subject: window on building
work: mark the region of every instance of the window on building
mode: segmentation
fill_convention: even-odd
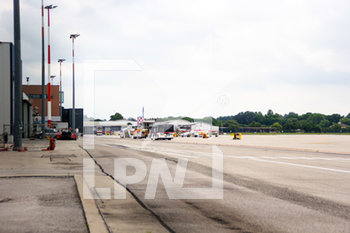
[[[43,95],[39,94],[28,94],[28,97],[32,99],[41,99],[41,96]],[[45,99],[49,98],[48,97],[47,93],[46,95],[45,93]],[[53,97],[51,94],[51,99],[53,99]]]

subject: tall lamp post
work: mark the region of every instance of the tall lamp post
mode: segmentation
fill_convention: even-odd
[[[51,128],[51,91],[51,79],[50,81],[51,76],[50,71],[51,59],[50,42],[50,9],[53,9],[57,7],[58,6],[49,5],[44,8],[48,10],[48,102],[47,106],[48,110],[47,109],[48,115],[48,127]]]
[[[53,79],[57,76],[53,75],[52,75],[50,76],[51,82],[51,84],[54,85]]]
[[[45,53],[44,34],[44,4],[43,0],[41,0],[41,14],[42,26],[41,31],[42,39],[41,37],[42,45],[42,68],[41,72],[42,78],[41,83],[42,87],[41,94],[41,101],[42,99],[41,105],[42,109],[41,110],[41,121],[42,135],[42,139],[46,138],[45,137],[45,130],[44,132],[45,124]]]
[[[53,83],[53,79],[57,76],[53,75],[52,75],[50,76],[51,80],[52,85]]]
[[[15,92],[14,98],[15,102],[14,123],[15,123],[14,128],[14,150],[22,150],[22,92],[22,74],[21,51],[21,41],[20,18],[20,0],[13,0],[14,23],[14,61],[15,59],[14,66],[14,94]]]
[[[59,94],[59,109],[61,121],[62,121],[62,108],[63,98],[62,83],[62,62],[66,61],[64,60],[66,59],[58,59],[58,61],[60,65],[60,79]]]
[[[51,84],[54,85],[53,79],[57,76],[53,75],[52,75],[50,76],[51,82]]]
[[[74,42],[77,37],[81,35],[79,34],[71,34],[70,37],[71,40],[72,38],[72,61],[73,79],[73,97],[72,116],[72,126],[73,132],[76,132],[75,123],[75,70],[74,49]]]

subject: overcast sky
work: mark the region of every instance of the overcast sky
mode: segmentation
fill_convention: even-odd
[[[65,107],[71,107],[72,74],[70,33],[81,33],[76,42],[76,67],[77,107],[84,107],[86,114],[98,118],[107,118],[117,111],[128,117],[137,117],[145,106],[145,117],[176,116],[191,116],[196,117],[230,115],[243,111],[260,111],[264,113],[269,109],[282,114],[292,111],[299,113],[312,112],[349,114],[350,92],[350,1],[342,0],[181,0],[174,1],[161,0],[44,0],[45,4],[57,4],[58,8],[52,11],[51,43],[52,51],[52,74],[59,75],[58,57],[68,60],[63,64],[63,79],[65,95]],[[23,77],[30,76],[30,84],[41,84],[41,21],[40,0],[21,0],[21,11]],[[0,41],[13,41],[12,0],[0,0]]]

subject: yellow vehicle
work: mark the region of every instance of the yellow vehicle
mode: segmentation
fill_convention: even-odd
[[[148,135],[150,130],[154,124],[156,122],[153,120],[144,120],[133,133],[132,136],[133,140],[134,139],[146,138]]]
[[[135,130],[132,136],[134,140],[135,139],[146,138],[148,136],[149,132],[149,130],[147,129],[137,128],[139,129]]]
[[[242,138],[242,134],[240,133],[235,133],[230,135],[233,137],[233,140],[241,140]]]
[[[205,138],[208,138],[208,134],[206,132],[202,131],[200,133],[199,131],[199,135],[198,133],[199,137]]]

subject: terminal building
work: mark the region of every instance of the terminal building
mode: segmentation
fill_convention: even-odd
[[[53,128],[59,122],[67,122],[70,129],[72,126],[72,121],[73,117],[71,108],[61,108],[62,114],[61,118],[60,111],[60,102],[61,100],[63,104],[63,98],[62,96],[60,101],[59,88],[59,85],[51,85],[51,117]],[[30,100],[34,109],[34,125],[41,124],[42,110],[42,98],[41,100],[42,94],[41,85],[23,85],[23,92],[26,93]],[[84,128],[83,127],[83,119],[84,113],[82,108],[75,108],[75,125],[81,134]],[[44,114],[45,118],[45,122],[47,122],[47,94],[45,94],[45,112]],[[47,86],[45,86],[45,93],[47,93]]]
[[[10,135],[9,140],[12,140],[14,121],[14,84],[13,57],[13,47],[12,43],[6,42],[0,42],[0,111],[0,134],[1,138],[4,134]],[[31,136],[32,132],[33,118],[33,110],[31,102],[29,97],[24,93],[22,93],[22,127],[23,137],[27,137]]]
[[[23,91],[30,99],[32,105],[35,111],[35,115],[34,120],[35,123],[41,123],[42,109],[42,86],[40,85],[23,85],[22,87]],[[57,122],[61,121],[59,106],[59,85],[51,85],[51,106],[52,122]],[[47,101],[48,97],[47,95],[48,91],[47,90],[47,86],[45,86],[45,113],[44,111],[45,120],[47,120]]]

